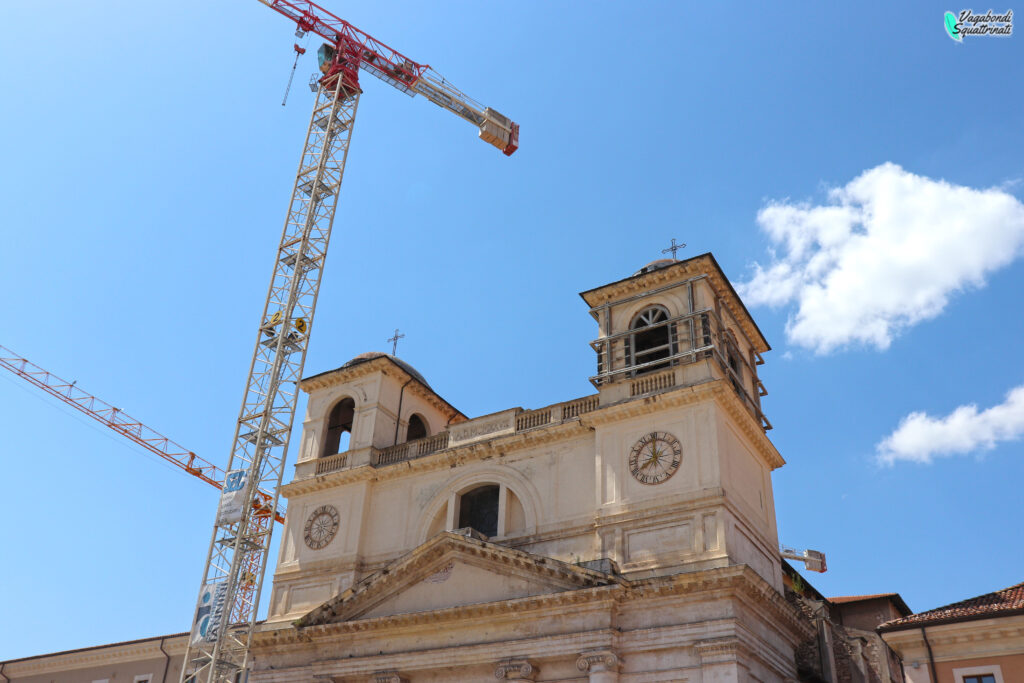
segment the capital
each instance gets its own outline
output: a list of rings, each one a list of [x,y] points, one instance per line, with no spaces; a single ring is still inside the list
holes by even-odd
[[[745,650],[744,645],[735,637],[728,636],[700,641],[695,644],[694,649],[704,664],[735,661]]]
[[[502,680],[525,681],[533,681],[538,673],[536,668],[532,663],[525,659],[505,659],[498,663],[495,669],[494,675],[496,679]]]
[[[580,654],[576,662],[577,669],[585,673],[592,673],[618,671],[621,661],[619,657],[611,650],[605,649],[584,652]]]
[[[374,673],[373,677],[374,683],[408,683],[408,679],[400,676],[397,671],[379,671]]]

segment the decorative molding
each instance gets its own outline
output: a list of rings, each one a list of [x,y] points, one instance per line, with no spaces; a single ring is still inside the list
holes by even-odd
[[[393,377],[396,372],[400,379],[414,380],[418,390],[414,390],[417,394],[446,416],[455,421],[464,415],[431,389],[387,356],[381,356],[350,367],[341,367],[300,381],[298,385],[300,389],[308,393],[340,384],[344,384],[375,373]]]
[[[171,657],[181,657],[186,650],[189,634],[185,633],[126,642],[41,655],[4,662],[4,675],[15,678],[38,676],[82,668],[91,668],[152,659],[163,660],[165,655],[160,651],[160,642]]]
[[[611,650],[605,649],[581,653],[576,662],[576,668],[580,671],[585,673],[596,672],[605,672],[618,671],[621,664],[620,658]]]
[[[496,667],[494,673],[495,678],[501,680],[524,681],[534,681],[538,673],[537,669],[529,660],[523,659],[504,659]]]
[[[752,443],[771,470],[777,469],[786,464],[785,460],[774,446],[760,425],[750,412],[731,386],[727,385],[725,379],[714,380],[717,385],[717,402],[733,419],[742,432]]]
[[[614,580],[604,574],[526,552],[462,536],[444,531],[406,555],[393,562],[382,570],[311,611],[295,623],[300,627],[322,626],[355,618],[403,586],[419,571],[427,570],[436,563],[461,555],[469,560],[478,559],[504,566],[506,572],[519,572],[536,577],[541,577],[561,585],[571,593],[576,590],[606,585]]]
[[[698,641],[693,648],[703,664],[713,663],[734,662],[742,655],[747,653],[745,647],[735,635]]]
[[[587,606],[597,608],[605,605],[674,596],[692,596],[698,592],[715,593],[718,597],[742,600],[749,609],[756,609],[781,632],[800,641],[813,636],[813,626],[801,618],[796,608],[788,603],[771,585],[744,564],[633,581],[614,576],[616,583],[496,602],[465,605],[435,610],[371,618],[333,621],[342,611],[339,604],[346,594],[352,595],[351,589],[294,623],[297,628],[283,628],[254,633],[254,647],[277,647],[292,642],[331,640],[342,634],[369,633],[428,624],[434,627],[474,618],[537,618],[526,614],[531,612],[579,610]],[[608,580],[604,575],[575,567],[580,572],[590,573]],[[546,564],[563,565],[549,559]],[[481,542],[461,539],[467,543]]]
[[[452,446],[464,444],[475,441],[513,434],[516,428],[515,416],[522,412],[521,408],[514,408],[476,418],[448,427],[450,442]]]
[[[467,442],[438,451],[432,454],[386,465],[355,467],[296,481],[283,485],[280,489],[281,494],[287,498],[324,490],[351,483],[367,480],[381,482],[415,473],[446,469],[498,456],[502,457],[539,446],[571,440],[589,432],[589,428],[581,425],[579,418],[515,434],[489,436],[484,440]]]
[[[1024,614],[1010,614],[981,619],[972,619],[935,625],[925,624],[929,641],[933,649],[936,662],[945,662],[983,656],[1000,656],[1009,652],[1020,652],[1024,647]],[[922,660],[928,656],[919,625],[892,631],[883,631],[881,635],[886,644],[898,652],[905,661]]]
[[[663,286],[675,283],[682,285],[688,280],[701,276],[706,277],[714,293],[724,304],[749,338],[757,344],[758,351],[762,353],[770,349],[765,339],[712,255],[709,253],[696,256],[676,263],[669,267],[634,276],[581,293],[587,304],[596,309],[604,305],[615,305],[619,300]]]
[[[653,396],[632,398],[619,403],[603,406],[571,420],[514,434],[516,408],[462,422],[449,427],[451,438],[449,447],[429,455],[380,466],[353,467],[292,482],[281,487],[280,492],[287,498],[329,489],[342,485],[367,480],[379,482],[416,473],[445,469],[497,456],[509,457],[536,447],[574,439],[586,434],[596,425],[606,424],[650,413],[653,406],[665,409],[697,404],[704,401],[713,401],[728,414],[770,469],[781,467],[785,461],[730,386],[722,378],[674,389]]]

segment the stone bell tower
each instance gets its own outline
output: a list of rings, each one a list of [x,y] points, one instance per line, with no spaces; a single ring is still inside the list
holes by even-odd
[[[601,532],[605,555],[615,558],[624,570],[662,572],[691,571],[706,567],[747,564],[779,589],[782,583],[770,472],[785,463],[765,434],[772,427],[762,411],[761,399],[766,393],[757,371],[770,347],[711,253],[684,260],[664,259],[649,263],[631,276],[581,293],[599,327],[599,336],[590,343],[597,356],[597,373],[589,379],[599,392],[600,409],[590,418],[595,426],[596,450],[602,472],[597,483],[599,508],[609,521],[633,512],[629,525],[610,525]]]
[[[466,416],[442,399],[412,366],[384,353],[366,354],[299,383],[309,395],[302,444],[293,480],[282,488],[288,507],[268,618],[254,639],[252,683],[306,680],[448,683],[488,679],[526,681],[689,681],[693,683],[785,682],[795,680],[794,647],[814,634],[784,597],[770,475],[783,461],[767,437],[757,368],[769,347],[713,257],[709,254],[688,259],[656,261],[624,279],[581,293],[600,330],[592,344],[598,370],[590,379],[598,392],[527,409],[515,406],[484,415]]]

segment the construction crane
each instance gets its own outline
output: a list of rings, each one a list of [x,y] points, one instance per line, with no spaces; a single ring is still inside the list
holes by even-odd
[[[297,390],[307,350],[324,263],[360,95],[359,70],[365,71],[410,96],[420,95],[478,127],[480,138],[510,155],[517,150],[519,126],[501,114],[474,101],[424,64],[417,63],[314,3],[283,0],[259,1],[295,22],[298,38],[312,32],[328,41],[317,50],[321,76],[310,85],[317,92],[254,349],[247,382],[202,579],[181,682],[235,681],[245,671],[268,557],[272,526],[296,406]],[[263,507],[256,507],[260,491],[274,492]],[[255,514],[269,506],[272,515]]]
[[[77,387],[77,381],[69,382],[47,371],[0,344],[0,367],[12,373],[123,436],[189,474],[220,490],[223,485],[224,473],[220,468],[152,429],[123,411]],[[266,491],[256,491],[259,507],[255,514],[269,514],[268,502],[273,495]],[[283,523],[285,511],[279,507],[275,515],[276,521]]]

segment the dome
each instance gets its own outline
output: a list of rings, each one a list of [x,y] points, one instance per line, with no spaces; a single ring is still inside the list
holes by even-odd
[[[393,355],[382,352],[371,351],[360,354],[344,364],[338,369],[343,369],[347,368],[382,357],[386,357],[396,364],[418,381],[428,388],[432,389],[429,384],[419,372],[409,364]]]
[[[658,259],[647,264],[635,273],[634,276],[654,271],[674,264],[678,262],[676,259]]]

